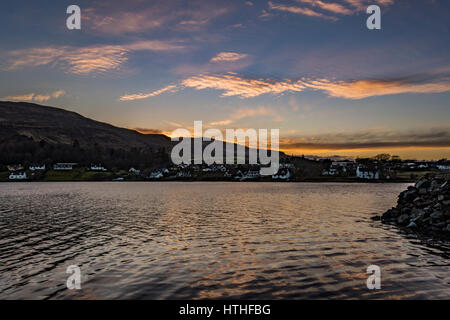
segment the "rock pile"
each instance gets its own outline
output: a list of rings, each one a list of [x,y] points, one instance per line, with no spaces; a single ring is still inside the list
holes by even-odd
[[[450,238],[450,181],[449,177],[443,176],[437,176],[433,177],[427,177],[422,179],[399,195],[397,206],[389,210],[382,215],[381,220],[385,223],[394,224],[416,232],[439,237]]]

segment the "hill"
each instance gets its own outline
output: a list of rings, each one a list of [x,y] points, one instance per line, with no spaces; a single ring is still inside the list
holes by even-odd
[[[36,163],[74,162],[85,165],[100,163],[107,166],[126,169],[132,166],[143,169],[170,165],[170,153],[176,142],[172,142],[170,138],[161,134],[143,134],[133,130],[116,127],[112,125],[90,119],[76,113],[58,108],[23,102],[0,102],[0,164],[4,165],[18,163],[25,165]],[[248,160],[249,149],[245,147],[245,155]],[[237,151],[237,145],[234,145],[235,155]],[[204,147],[210,142],[203,142]],[[224,141],[224,152],[227,145]],[[285,156],[282,152],[279,156]]]
[[[160,134],[142,134],[136,131],[118,127],[84,117],[76,113],[57,108],[22,102],[0,102],[0,163],[4,165],[14,163],[21,163],[25,165],[33,163],[75,162],[86,165],[93,163],[101,163],[110,167],[128,168],[132,166],[144,168],[149,168],[165,164],[170,161],[169,156],[173,143],[168,136]]]
[[[71,145],[77,140],[81,148],[87,148],[95,144],[100,144],[105,148],[125,149],[138,148],[158,148],[162,147],[169,148],[173,145],[169,137],[161,134],[142,134],[133,130],[118,127],[84,117],[77,113],[57,108],[28,103],[18,102],[0,102],[0,132],[2,138],[15,136],[19,135],[31,138],[35,141],[44,141],[50,143]]]

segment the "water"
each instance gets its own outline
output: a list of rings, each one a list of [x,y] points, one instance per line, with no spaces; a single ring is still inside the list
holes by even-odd
[[[224,182],[165,183],[4,183],[0,184],[0,299],[209,299],[224,298],[247,299],[347,299],[351,298],[374,299],[380,298],[401,299],[450,299],[449,245],[423,242],[401,233],[395,228],[368,219],[374,213],[381,213],[393,206],[399,192],[407,188],[405,184],[286,183],[228,183]],[[382,273],[381,290],[371,291],[366,288],[366,268],[372,264],[379,265]],[[82,290],[67,290],[66,267],[77,264],[82,270]]]

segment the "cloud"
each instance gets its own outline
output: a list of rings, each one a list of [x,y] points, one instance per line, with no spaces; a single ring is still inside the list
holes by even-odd
[[[258,96],[267,93],[278,94],[290,91],[303,91],[305,88],[301,81],[296,81],[286,80],[278,81],[267,79],[252,79],[244,78],[234,73],[230,73],[223,75],[201,75],[188,78],[182,81],[182,85],[198,90],[209,89],[223,90],[222,97],[237,96],[243,98],[249,98]]]
[[[96,72],[105,72],[111,70],[118,70],[128,59],[129,53],[135,51],[154,51],[156,52],[178,50],[184,47],[176,42],[168,41],[162,41],[150,40],[148,41],[142,41],[121,45],[105,45],[85,47],[57,46],[42,48],[34,48],[10,51],[7,58],[6,67],[7,70],[13,70],[26,67],[36,67],[45,65],[60,66],[68,72],[73,74],[84,75]]]
[[[165,134],[167,133],[159,129],[147,128],[132,128],[132,130],[134,130],[140,133],[145,134]]]
[[[343,15],[350,15],[355,14],[364,10],[370,5],[373,4],[372,1],[366,0],[344,0],[343,3],[333,2],[327,2],[320,0],[297,0],[298,4],[304,4],[300,6],[288,5],[278,3],[268,2],[269,8],[273,10],[288,12],[295,14],[299,14],[311,17],[321,18],[336,21]],[[394,4],[394,0],[379,0],[376,4],[384,6],[389,6]],[[327,11],[327,15],[323,12],[320,11]]]
[[[330,133],[313,136],[298,138],[286,138],[280,140],[280,150],[291,150],[298,149],[305,150],[340,151],[347,150],[380,149],[433,148],[450,148],[450,127],[435,127],[437,128],[413,129],[408,131],[384,130],[368,130],[355,132],[337,133]]]
[[[315,6],[319,7],[324,10],[339,14],[348,15],[352,13],[353,11],[347,8],[340,4],[336,3],[327,3],[320,0],[298,0],[298,2],[305,3],[315,7]]]
[[[47,101],[51,99],[56,99],[66,94],[67,93],[63,90],[59,90],[49,94],[37,94],[33,93],[21,95],[13,96],[9,96],[2,98],[2,100],[9,101],[30,101],[43,102]]]
[[[260,116],[270,116],[273,120],[278,122],[283,120],[280,116],[278,111],[273,109],[261,106],[257,108],[239,108],[238,110],[234,111],[232,115],[227,119],[218,121],[210,122],[210,126],[223,126],[232,124],[239,120],[247,118],[252,118]]]
[[[234,73],[229,73],[222,75],[201,75],[188,78],[182,81],[182,86],[193,88],[197,90],[212,89],[223,91],[221,97],[237,96],[241,98],[251,98],[259,96],[263,94],[280,94],[288,92],[301,92],[307,90],[311,90],[324,91],[329,96],[354,100],[377,96],[410,93],[440,93],[450,91],[450,77],[445,75],[428,74],[411,76],[393,79],[369,79],[345,81],[334,81],[326,79],[309,79],[291,80],[287,79],[281,80],[274,80],[261,78],[257,79],[252,79],[246,78]]]
[[[145,99],[159,95],[166,92],[174,92],[178,89],[176,85],[169,85],[161,89],[148,93],[142,93],[136,94],[124,95],[119,98],[120,101],[131,101]]]
[[[84,25],[89,29],[98,33],[117,35],[147,32],[150,30],[161,29],[174,29],[184,31],[191,31],[206,27],[212,20],[229,12],[231,8],[218,1],[207,1],[195,0],[189,1],[189,6],[182,0],[165,1],[159,0],[154,0],[143,3],[145,1],[113,1],[109,1],[107,5],[99,3],[94,7],[88,8],[83,11]]]
[[[395,1],[396,0],[378,0],[377,3],[373,3],[373,1],[367,0],[344,0],[344,2],[345,2],[356,8],[357,10],[361,11],[365,11],[368,6],[372,4],[384,5],[385,6],[393,5]]]
[[[269,1],[268,3],[271,10],[275,10],[288,12],[296,14],[300,14],[312,17],[318,17],[328,19],[335,19],[332,17],[328,16],[321,13],[308,8],[302,7],[293,6],[289,6],[281,4],[277,4]]]
[[[246,54],[241,54],[234,52],[221,52],[218,54],[209,61],[214,62],[218,62],[231,61],[235,61],[243,59],[249,56]]]
[[[440,93],[450,91],[450,78],[446,77],[438,78],[430,82],[416,82],[413,80],[407,78],[403,79],[373,80],[342,81],[334,82],[324,79],[315,80],[305,83],[306,86],[313,89],[325,91],[329,96],[355,100],[356,99],[360,99],[377,96],[410,93]]]
[[[298,80],[285,79],[281,80],[276,80],[264,78],[249,78],[230,72],[225,74],[208,74],[193,76],[184,79],[179,86],[173,84],[159,90],[148,93],[141,93],[121,96],[119,100],[124,101],[143,99],[156,96],[165,92],[173,92],[180,89],[187,88],[192,88],[196,90],[201,90],[210,89],[222,91],[221,97],[229,97],[236,96],[242,99],[247,98],[253,98],[265,94],[271,94],[276,95],[291,92],[301,92],[309,90],[325,92],[329,97],[342,98],[352,100],[356,100],[379,96],[410,93],[441,93],[450,91],[450,76],[436,72],[420,74],[388,79],[372,79],[350,80],[346,81],[340,80],[331,80],[323,78],[315,79],[302,78]]]

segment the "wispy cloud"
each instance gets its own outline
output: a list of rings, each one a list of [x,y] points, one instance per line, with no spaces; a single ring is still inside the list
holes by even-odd
[[[231,61],[235,61],[243,59],[249,56],[247,55],[249,54],[242,54],[234,52],[220,52],[214,57],[209,61],[214,62],[222,62],[226,61],[227,62]]]
[[[338,3],[332,3],[326,2],[319,0],[296,0],[299,2],[311,5],[311,6],[318,7],[324,10],[339,14],[348,15],[352,13],[353,11]]]
[[[43,102],[47,101],[51,99],[56,99],[66,94],[67,93],[63,90],[59,90],[49,94],[41,94],[31,93],[22,95],[10,96],[9,96],[2,98],[2,100],[11,101],[28,101]]]
[[[218,1],[208,1],[194,0],[190,1],[188,6],[181,0],[167,1],[155,0],[144,4],[140,1],[116,1],[112,6],[109,1],[107,6],[101,4],[84,10],[84,23],[91,31],[105,34],[118,35],[136,33],[140,33],[160,28],[171,29],[186,31],[196,30],[207,26],[212,20],[229,12],[231,8]]]
[[[379,0],[374,3],[373,1],[369,0],[345,0],[343,1],[360,11],[365,10],[369,5],[373,4],[377,4],[386,6],[393,5],[395,1],[396,0]]]
[[[428,82],[417,82],[408,78],[403,79],[371,80],[343,81],[334,82],[324,79],[316,80],[305,83],[306,86],[313,89],[325,91],[329,96],[350,99],[361,99],[370,97],[387,95],[409,93],[438,93],[450,91],[450,78],[445,77],[432,80]]]
[[[128,59],[129,53],[135,51],[169,51],[182,49],[184,45],[171,41],[164,41],[151,40],[130,43],[122,45],[106,45],[83,47],[59,46],[55,46],[43,48],[34,48],[11,51],[7,53],[6,66],[7,71],[27,67],[36,67],[45,65],[58,66],[63,68],[69,73],[83,75],[95,72],[102,72],[119,69]]]
[[[450,76],[446,73],[433,72],[393,78],[379,79],[341,80],[331,80],[323,78],[314,79],[302,78],[298,80],[287,79],[277,80],[265,78],[250,78],[234,73],[230,72],[225,74],[208,74],[193,76],[187,78],[181,81],[179,85],[172,84],[164,88],[148,93],[129,94],[120,97],[120,101],[126,101],[150,98],[161,94],[165,92],[172,92],[186,88],[192,88],[196,90],[202,90],[209,89],[222,91],[221,97],[227,97],[252,98],[267,94],[279,95],[284,93],[303,92],[308,90],[321,91],[331,97],[353,100],[357,100],[372,97],[398,94],[415,93],[441,93],[450,91]]]
[[[303,91],[305,88],[301,81],[294,81],[288,80],[276,81],[268,79],[250,79],[242,77],[234,73],[229,73],[224,75],[200,75],[191,77],[182,81],[183,85],[197,90],[210,89],[214,89],[224,91],[222,95],[223,97],[236,96],[243,98],[249,98],[268,93],[277,94],[290,91]]]
[[[140,93],[136,94],[124,95],[119,98],[120,101],[131,101],[145,99],[159,95],[166,92],[174,92],[178,89],[176,85],[170,85],[161,89],[148,93]]]
[[[272,3],[274,2],[268,2],[270,10],[275,10],[288,12],[296,14],[300,14],[312,17],[316,17],[328,19],[334,19],[334,18],[321,13],[305,7],[291,6],[286,5],[282,4]]]
[[[221,97],[237,96],[241,98],[251,98],[259,96],[263,94],[280,94],[288,92],[301,92],[308,89],[323,91],[331,97],[336,97],[348,99],[362,99],[375,96],[410,93],[438,93],[450,91],[450,77],[445,75],[419,75],[393,79],[369,79],[346,81],[337,81],[325,79],[309,79],[291,80],[287,79],[279,80],[266,79],[262,78],[256,79],[249,79],[234,73],[230,73],[222,75],[202,75],[190,77],[182,81],[182,85],[198,90],[211,89],[223,91]]]
[[[326,19],[336,21],[343,15],[350,15],[355,14],[364,10],[371,4],[373,4],[373,1],[365,0],[344,0],[339,3],[335,1],[331,2],[319,0],[297,0],[298,5],[288,5],[280,3],[268,2],[269,8],[273,10],[281,11],[313,17]],[[394,0],[379,0],[376,4],[384,6],[389,6],[394,4]]]
[[[255,108],[240,108],[232,113],[230,117],[224,120],[214,121],[209,124],[212,126],[221,126],[230,125],[239,120],[247,118],[251,118],[259,116],[269,116],[273,119],[280,121],[281,119],[277,113],[276,110],[262,106]]]
[[[140,133],[145,134],[167,134],[166,132],[159,129],[147,128],[141,128],[137,127],[139,128],[131,128],[134,130]]]
[[[382,130],[369,130],[350,132],[338,132],[322,134],[317,136],[310,136],[299,138],[285,138],[280,140],[280,149],[285,150],[292,150],[296,149],[321,151],[319,150],[336,151],[351,150],[374,149],[393,149],[416,148],[450,148],[450,127],[436,127],[432,128],[418,128],[405,131],[391,130],[385,128]]]

